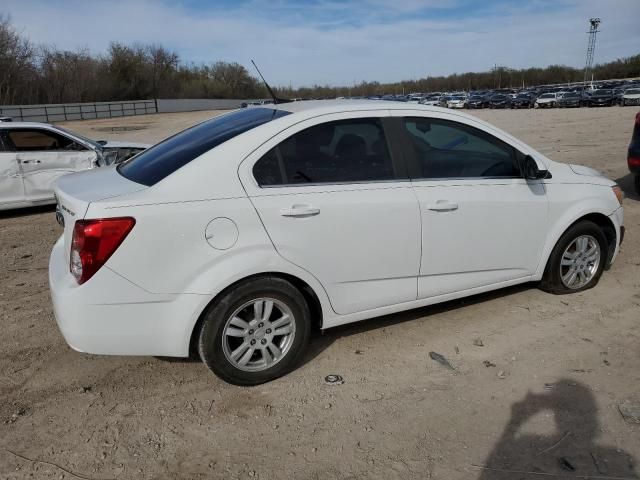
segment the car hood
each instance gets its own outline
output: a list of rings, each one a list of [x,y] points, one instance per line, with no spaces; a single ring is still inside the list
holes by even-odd
[[[580,165],[570,164],[568,165],[575,174],[584,176],[597,177],[605,178],[607,177],[597,170],[584,166]]]
[[[623,98],[628,99],[636,99],[640,98],[640,94],[625,94],[624,93]]]

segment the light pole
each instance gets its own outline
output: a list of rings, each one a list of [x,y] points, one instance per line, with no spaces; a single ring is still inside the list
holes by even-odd
[[[596,38],[597,33],[599,32],[598,27],[601,22],[601,18],[590,18],[590,29],[588,33],[588,46],[585,65],[583,85],[586,84],[588,78],[591,72],[592,68],[595,48]]]

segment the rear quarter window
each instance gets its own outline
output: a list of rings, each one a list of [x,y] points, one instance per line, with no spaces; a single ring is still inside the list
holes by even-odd
[[[144,151],[119,165],[118,169],[119,173],[129,180],[148,186],[152,186],[201,155],[221,144],[243,133],[277,118],[290,114],[290,112],[268,108],[247,108],[213,118],[181,132]]]

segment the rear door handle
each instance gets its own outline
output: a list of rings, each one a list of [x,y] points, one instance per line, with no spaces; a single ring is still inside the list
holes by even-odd
[[[305,217],[312,216],[316,215],[320,213],[320,209],[318,208],[307,205],[294,205],[288,208],[282,208],[280,211],[280,215],[287,217]]]
[[[458,209],[458,203],[450,202],[446,200],[438,200],[435,204],[431,204],[427,205],[427,209],[434,211],[452,211]]]

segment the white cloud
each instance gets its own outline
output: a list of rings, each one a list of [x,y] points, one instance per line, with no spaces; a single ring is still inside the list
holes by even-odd
[[[550,64],[564,64],[581,67],[585,54],[589,16],[600,16],[603,20],[596,50],[596,62],[639,53],[640,35],[637,20],[640,16],[640,3],[636,0],[574,0],[556,8],[547,2],[495,11],[483,17],[441,17],[436,9],[432,15],[423,12],[425,6],[436,8],[452,6],[454,0],[401,0],[391,11],[384,0],[368,0],[357,5],[327,0],[311,6],[294,8],[290,2],[257,0],[236,7],[200,10],[145,0],[115,0],[107,2],[24,0],[4,0],[4,11],[10,14],[14,25],[37,43],[49,43],[65,49],[88,48],[94,52],[105,52],[110,41],[160,43],[177,51],[184,61],[207,62],[220,59],[236,61],[250,67],[249,59],[254,58],[270,81],[278,85],[349,84],[363,80],[391,81],[457,72],[487,70],[495,63],[512,67],[543,66]]]

